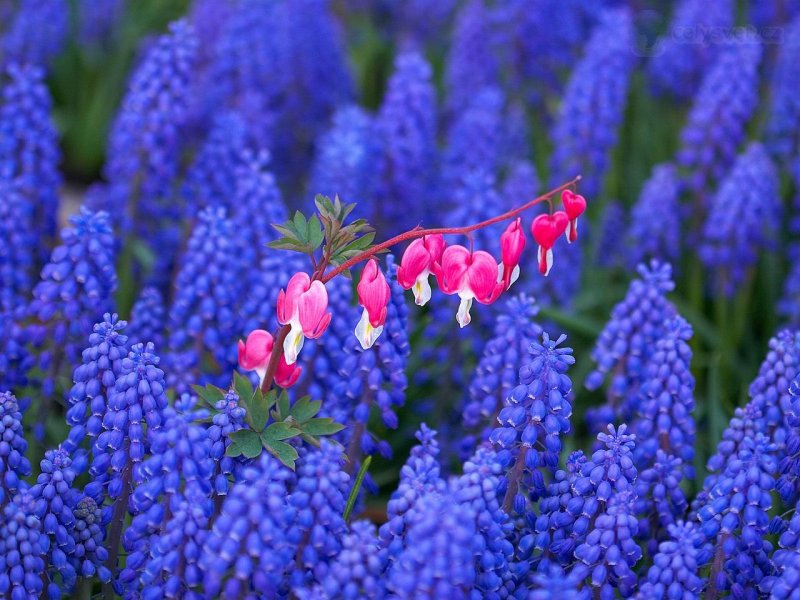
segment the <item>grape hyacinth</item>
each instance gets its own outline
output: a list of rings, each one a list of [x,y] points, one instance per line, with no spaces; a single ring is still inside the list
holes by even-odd
[[[53,250],[49,263],[43,268],[40,281],[34,289],[29,311],[35,320],[26,333],[35,348],[39,350],[38,365],[44,374],[43,390],[46,395],[52,394],[55,382],[54,377],[62,369],[77,363],[79,349],[91,332],[95,323],[113,307],[113,294],[118,283],[114,265],[115,255],[115,242],[108,213],[102,212],[94,213],[83,207],[80,212],[70,218],[71,226],[62,230],[62,244]]]
[[[48,540],[42,531],[42,523],[35,513],[34,500],[28,492],[21,492],[2,507],[3,518],[0,522],[0,594],[13,600],[23,600],[39,598],[43,592],[43,574],[45,570],[44,556],[48,549]],[[52,586],[48,586],[48,596],[53,597]]]
[[[111,127],[108,145],[108,160],[103,172],[110,186],[105,207],[115,218],[122,231],[132,230],[162,256],[168,265],[179,242],[174,228],[181,211],[173,196],[174,179],[178,175],[187,119],[190,85],[197,49],[197,41],[190,25],[183,20],[171,24],[168,33],[157,40],[148,50],[133,74],[119,112]]]
[[[732,27],[734,23],[734,8],[732,0],[722,0],[712,3],[707,3],[700,0],[681,0],[677,5],[666,33],[658,39],[652,51],[652,58],[648,64],[647,72],[651,87],[657,95],[666,94],[681,100],[689,100],[699,85],[704,74],[719,52],[719,41],[704,39],[718,31],[723,31]]]
[[[30,288],[28,277],[34,276],[41,260],[45,260],[57,232],[57,216],[59,204],[59,191],[62,181],[58,168],[61,158],[58,146],[58,134],[51,117],[52,101],[44,79],[46,74],[40,67],[29,65],[12,65],[7,68],[8,80],[2,89],[2,103],[0,111],[0,181],[12,188],[4,193],[14,193],[2,202],[16,201],[20,203],[12,214],[21,219],[16,225],[24,236],[27,247],[17,247],[14,251],[35,253],[28,259],[27,268],[34,267],[34,271],[26,273],[27,288],[18,289],[16,293],[26,293]],[[37,4],[35,0],[26,4]]]
[[[187,171],[181,190],[182,199],[185,204],[186,216],[192,219],[205,208],[211,206],[224,206],[230,209],[234,206],[232,202],[237,185],[236,170],[243,160],[247,146],[247,134],[246,123],[235,111],[217,113],[207,137]]]
[[[245,427],[245,419],[246,411],[239,403],[239,396],[233,391],[228,391],[224,397],[215,404],[211,423],[206,432],[211,444],[209,455],[215,462],[214,491],[219,496],[223,496],[228,493],[230,485],[237,462],[233,457],[227,456],[225,452],[230,443],[229,434]]]
[[[294,571],[291,575],[292,586],[306,585],[310,580],[323,581],[329,563],[341,550],[341,536],[346,532],[346,524],[342,516],[350,489],[350,478],[344,470],[341,448],[336,444],[323,439],[320,449],[310,450],[298,462],[296,485],[286,499],[287,508],[295,511],[291,525],[300,539]]]
[[[624,246],[624,238],[619,234],[626,230],[628,216],[624,207],[618,200],[610,200],[604,208],[599,225],[599,234],[595,251],[597,262],[602,267],[611,268],[620,266],[624,261],[626,254]]]
[[[436,431],[430,429],[423,423],[414,436],[420,443],[413,447],[407,460],[400,472],[400,480],[387,505],[387,522],[381,526],[379,533],[382,545],[387,548],[390,555],[397,556],[403,548],[405,535],[411,522],[410,511],[416,508],[422,498],[437,495],[444,492],[446,484],[441,477],[441,468],[438,461],[439,447],[436,438]]]
[[[86,435],[96,437],[102,430],[102,420],[107,408],[107,403],[122,369],[122,362],[128,355],[128,338],[123,332],[127,323],[118,319],[117,315],[106,313],[102,321],[95,324],[92,333],[89,337],[89,345],[82,351],[82,362],[73,372],[73,385],[68,395],[67,423],[71,426],[70,433],[62,446],[69,451],[75,453]],[[82,453],[72,455],[76,463],[73,468],[82,473],[85,469]]]
[[[41,472],[29,492],[35,503],[34,514],[43,523],[43,534],[50,536],[47,553],[47,561],[50,566],[50,580],[53,581],[57,572],[60,576],[64,587],[68,590],[73,589],[78,575],[74,564],[75,542],[71,534],[75,524],[73,512],[81,496],[80,492],[72,486],[77,475],[71,467],[72,462],[67,451],[61,448],[47,451],[41,463]]]
[[[169,312],[169,383],[179,392],[187,391],[190,384],[211,381],[224,385],[235,363],[234,344],[238,327],[235,308],[242,275],[239,269],[239,256],[232,222],[223,207],[204,209],[200,214],[184,254],[176,280],[176,294]],[[216,370],[207,370],[201,373],[201,365],[205,355],[212,358],[217,366]]]
[[[531,480],[530,491],[535,498],[544,493],[544,478],[539,468],[556,469],[562,444],[561,437],[570,431],[572,381],[566,373],[575,361],[570,347],[559,347],[566,339],[565,334],[552,341],[547,333],[543,333],[541,343],[531,343],[529,353],[532,361],[520,367],[519,384],[510,391],[497,418],[499,425],[490,435],[490,441],[499,447],[517,452],[515,473],[509,480],[509,496],[514,492],[513,501],[518,513],[525,502],[522,494],[513,488],[518,487],[523,473],[530,474]]]
[[[432,81],[433,77],[432,68],[420,53],[408,51],[399,54],[395,60],[393,73],[388,82],[385,96],[375,123],[375,127],[383,152],[380,167],[380,182],[377,197],[395,200],[380,207],[384,213],[378,223],[389,227],[387,233],[395,232],[407,226],[413,226],[429,215],[438,158],[436,140],[437,115],[436,92]]]
[[[462,412],[464,425],[471,428],[477,427],[485,419],[494,424],[496,416],[509,392],[516,386],[519,379],[518,373],[527,355],[530,347],[542,334],[542,328],[533,320],[539,311],[532,297],[521,294],[508,299],[496,318],[493,335],[484,348],[483,354],[475,369],[469,389],[469,397]]]
[[[598,589],[601,598],[613,597],[615,587],[624,598],[632,595],[638,578],[633,568],[642,556],[642,551],[634,540],[638,530],[637,519],[630,513],[635,495],[630,490],[611,495],[606,505],[605,512],[598,514],[584,542],[576,547],[575,556],[590,572],[589,578],[591,586]]]
[[[705,75],[695,98],[687,123],[681,133],[681,148],[677,156],[678,163],[686,172],[685,182],[689,190],[698,197],[697,209],[704,207],[703,198],[727,172],[733,163],[737,152],[745,134],[745,128],[757,104],[758,68],[761,56],[761,48],[757,41],[745,38],[732,43],[721,50],[713,65]]]
[[[65,44],[69,30],[70,6],[68,0],[54,0],[44,3],[39,0],[21,0],[12,21],[8,25],[8,29],[3,33],[0,54],[4,65],[12,63],[39,65],[45,67],[49,65]]]
[[[311,361],[315,378],[325,393],[325,413],[342,423],[350,425],[344,432],[353,451],[369,455],[377,452],[388,457],[391,452],[389,445],[379,439],[368,428],[371,413],[375,407],[385,426],[394,429],[398,423],[396,410],[405,404],[405,391],[408,385],[405,372],[407,359],[410,351],[408,337],[408,312],[402,290],[396,281],[393,259],[390,255],[387,259],[390,284],[390,295],[384,332],[370,349],[364,350],[353,334],[352,324],[359,310],[348,306],[351,301],[348,283],[339,283],[338,290],[331,290],[330,301],[332,306],[339,306],[338,317],[333,318],[330,332],[317,345],[319,351]]]
[[[747,274],[757,262],[760,249],[774,249],[774,238],[780,226],[781,208],[778,192],[778,173],[762,145],[754,142],[737,160],[709,206],[709,213],[704,228],[699,253],[701,259],[708,269],[714,271],[716,288],[729,297],[733,296],[743,283]]]
[[[609,163],[609,152],[616,142],[626,103],[628,86],[634,57],[631,51],[633,34],[631,14],[624,8],[609,10],[603,13],[586,46],[583,58],[576,66],[565,91],[558,118],[551,133],[555,149],[551,159],[551,182],[583,174],[582,188],[587,196],[596,196],[600,191]]]
[[[777,312],[790,325],[796,327],[800,324],[800,244],[795,243],[789,246],[787,253],[790,265],[788,273],[784,282],[783,293],[781,298],[777,304]]]
[[[775,486],[775,474],[777,467],[773,454],[775,448],[763,434],[758,433],[753,437],[746,437],[711,489],[705,502],[697,512],[704,538],[715,546],[708,586],[712,592],[732,590],[737,594],[754,594],[762,578],[772,572],[772,566],[768,559],[773,547],[765,536],[770,520],[768,512],[772,506],[770,494]]]
[[[454,501],[461,505],[469,506],[475,515],[476,536],[483,539],[479,546],[483,549],[475,554],[476,578],[475,587],[482,595],[501,594],[510,587],[510,565],[513,559],[513,545],[508,539],[513,527],[512,521],[501,507],[502,498],[498,497],[498,492],[505,468],[504,452],[499,453],[489,446],[480,446],[469,460],[464,463],[464,472],[459,478],[451,480],[450,487]]]
[[[800,513],[795,512],[790,521],[786,530],[780,536],[778,544],[779,548],[773,555],[772,560],[775,566],[775,573],[763,579],[759,589],[763,593],[769,593],[771,598],[778,600],[794,600],[798,593],[800,581]]]
[[[458,11],[453,28],[444,77],[448,108],[451,113],[456,114],[463,109],[471,100],[475,91],[498,84],[499,66],[493,54],[493,40],[490,13],[483,0],[469,0]]]
[[[25,486],[23,478],[31,474],[31,465],[26,457],[27,443],[23,435],[22,422],[22,417],[16,397],[9,391],[0,393],[0,474],[0,505],[12,497],[14,492]]]
[[[486,87],[476,91],[456,115],[448,133],[446,146],[442,159],[442,189],[463,185],[467,178],[479,171],[493,178],[498,178],[503,156],[501,149],[505,142],[503,127],[505,98],[500,89],[493,87]],[[467,204],[462,200],[457,206]]]
[[[77,503],[73,510],[74,524],[71,533],[75,545],[72,556],[74,562],[75,570],[83,577],[92,577],[96,575],[103,584],[111,580],[111,571],[104,565],[108,559],[108,552],[104,544],[105,528],[108,519],[104,515],[103,509],[98,506],[96,501],[91,496],[84,496]]]
[[[297,539],[287,535],[290,523],[295,519],[296,510],[286,504],[287,488],[293,481],[294,475],[266,452],[244,469],[237,483],[226,497],[219,514],[204,539],[198,562],[203,574],[202,584],[206,594],[213,596],[234,597],[257,589],[260,594],[275,596],[286,591],[286,573],[293,562],[297,549]]]
[[[163,413],[163,426],[152,435],[150,446],[150,456],[141,463],[146,480],[134,489],[129,502],[134,516],[122,539],[123,547],[129,552],[125,568],[120,575],[120,580],[130,589],[141,589],[143,593],[169,592],[174,598],[184,585],[183,578],[198,541],[192,531],[192,526],[202,530],[213,512],[211,480],[215,469],[215,463],[211,455],[212,441],[203,427],[191,421],[191,416],[180,414],[170,407]]]
[[[352,599],[361,598],[381,598],[386,596],[384,575],[386,568],[386,557],[384,552],[379,548],[375,525],[368,521],[360,520],[350,524],[348,530],[341,538],[341,552],[330,562],[328,572],[319,583],[309,590],[295,590],[301,600],[310,600],[314,599],[331,600],[338,598]]]
[[[706,583],[700,575],[700,568],[709,561],[711,553],[710,548],[695,523],[679,521],[668,528],[670,538],[658,544],[658,552],[654,555],[653,562],[641,583],[636,598],[642,600],[665,600],[669,599],[688,600],[699,597]]]
[[[148,286],[141,290],[139,296],[131,310],[131,317],[127,330],[127,334],[132,343],[145,343],[149,341],[153,343],[156,348],[163,348],[164,334],[166,323],[166,313],[163,296],[156,287]]]
[[[688,476],[692,476],[691,467],[694,459],[695,437],[696,429],[693,414],[695,403],[694,399],[695,379],[691,371],[692,350],[689,345],[693,332],[689,323],[679,316],[667,321],[661,336],[649,350],[640,385],[636,418],[633,422],[632,430],[639,440],[635,453],[637,465],[641,470],[653,462],[657,449],[679,456],[686,466]]]
[[[671,267],[667,264],[651,261],[649,265],[640,264],[637,270],[641,278],[633,281],[624,300],[614,307],[611,318],[599,336],[592,354],[596,367],[586,378],[585,385],[590,390],[598,389],[608,374],[612,374],[608,390],[608,404],[602,408],[592,409],[587,416],[592,428],[597,430],[618,419],[626,421],[631,417],[647,360],[665,329],[665,324],[677,315],[676,308],[666,299],[666,293],[674,288]]]
[[[681,222],[679,204],[679,199],[681,188],[677,172],[673,165],[668,163],[655,166],[650,176],[643,186],[636,203],[631,212],[630,226],[627,235],[628,239],[626,255],[631,266],[653,259],[670,262],[678,261],[681,250]]]
[[[103,430],[98,436],[93,446],[93,460],[90,473],[94,479],[92,491],[101,485],[106,486],[108,494],[111,498],[127,497],[132,490],[131,483],[140,484],[145,478],[141,463],[147,453],[151,440],[163,423],[163,412],[167,404],[163,371],[158,366],[160,361],[152,344],[135,344],[127,357],[123,359],[121,370],[108,400],[106,412],[102,420]],[[117,502],[125,508],[125,502]]]
[[[796,158],[800,149],[800,139],[796,133],[800,125],[800,100],[797,93],[797,83],[800,76],[800,66],[795,59],[800,48],[800,16],[797,16],[783,32],[783,42],[780,47],[777,64],[774,71],[772,85],[773,89],[768,122],[766,128],[766,148],[775,159],[786,165]]]
[[[236,184],[230,213],[236,233],[240,265],[258,266],[268,254],[275,255],[275,251],[269,249],[265,244],[277,238],[277,233],[271,225],[284,222],[288,216],[281,192],[271,171],[269,154],[265,151],[256,153],[246,152],[236,173]],[[250,288],[261,285],[263,274],[253,267],[248,274]],[[297,262],[295,256],[290,257],[281,253],[281,258],[286,262]]]
[[[390,565],[387,578],[387,589],[398,597],[466,599],[470,597],[467,592],[475,584],[476,576],[473,554],[476,542],[475,517],[471,507],[454,503],[450,497],[431,494],[422,497],[408,515],[409,522],[405,546]]]
[[[377,171],[373,162],[381,153],[380,143],[375,134],[375,126],[370,115],[357,106],[350,105],[339,109],[334,115],[330,129],[318,139],[315,159],[310,177],[309,190],[315,194],[320,193],[331,197],[338,196],[345,202],[358,202],[360,206],[374,206],[376,211],[380,211],[380,205],[375,197],[376,188],[378,184]]]
[[[634,485],[638,475],[633,459],[634,436],[626,433],[627,428],[624,424],[616,428],[610,423],[605,431],[598,434],[599,448],[587,459],[582,452],[574,452],[569,458],[566,471],[561,470],[556,473],[548,494],[540,501],[540,514],[535,520],[532,532],[521,539],[520,548],[525,556],[535,551],[537,556],[546,551],[551,553],[563,562],[569,561],[578,547],[586,541],[595,517],[604,513],[609,502],[617,495],[625,494],[625,502],[631,504],[629,509],[621,508],[617,511],[627,528],[631,528],[628,512],[636,499]],[[597,546],[593,540],[584,550],[588,552],[580,560],[586,564],[596,566],[595,561],[600,555],[590,548]],[[598,587],[605,585],[605,570],[598,571]]]

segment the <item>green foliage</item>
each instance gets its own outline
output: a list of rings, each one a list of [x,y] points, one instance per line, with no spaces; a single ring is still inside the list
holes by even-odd
[[[356,204],[342,204],[337,195],[332,202],[327,196],[316,195],[315,202],[318,212],[307,219],[300,211],[295,212],[294,216],[283,224],[272,226],[283,236],[267,245],[273,248],[299,252],[314,257],[316,251],[321,248],[327,264],[337,266],[370,248],[375,236],[374,230],[365,219],[358,219],[346,224],[344,223]]]
[[[256,458],[265,449],[288,467],[294,469],[298,453],[287,441],[299,437],[308,443],[319,447],[319,437],[335,434],[345,427],[329,418],[316,417],[321,408],[321,402],[312,400],[307,396],[301,397],[292,405],[285,390],[278,393],[273,389],[263,393],[260,387],[254,387],[249,379],[236,372],[234,376],[233,388],[239,398],[239,403],[246,411],[245,421],[248,427],[229,434],[230,444],[225,452],[231,457]],[[217,402],[225,397],[226,391],[210,384],[205,386],[193,385],[191,389],[214,411]]]

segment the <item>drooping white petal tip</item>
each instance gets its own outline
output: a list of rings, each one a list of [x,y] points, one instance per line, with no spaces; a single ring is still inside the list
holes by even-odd
[[[285,340],[283,345],[285,358],[287,365],[293,365],[297,360],[299,353],[303,346],[305,338],[303,334],[301,326],[297,323],[292,323],[290,331]]]
[[[382,325],[376,328],[370,324],[367,310],[365,309],[355,329],[355,335],[361,345],[362,349],[366,350],[372,347],[382,332],[384,328]]]
[[[424,306],[431,298],[432,293],[428,278],[428,273],[423,273],[418,277],[413,286],[413,292],[415,299],[415,303],[419,306]]]
[[[461,297],[461,299],[457,313],[456,319],[460,326],[462,328],[469,324],[471,321],[470,309],[473,301],[473,297]]]

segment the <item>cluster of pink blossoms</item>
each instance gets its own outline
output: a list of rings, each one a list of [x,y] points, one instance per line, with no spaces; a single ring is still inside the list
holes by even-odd
[[[403,289],[412,290],[417,305],[423,306],[430,300],[432,292],[428,277],[434,275],[441,291],[449,295],[458,295],[461,301],[455,318],[462,328],[471,322],[470,310],[474,299],[483,304],[491,304],[519,278],[519,265],[526,241],[521,219],[517,216],[501,235],[501,260],[499,264],[491,254],[483,250],[473,251],[461,245],[447,246],[442,233],[432,233],[415,239],[406,249],[397,272],[397,281]],[[277,303],[277,315],[279,324],[290,327],[283,343],[283,353],[278,362],[274,379],[282,387],[289,387],[297,381],[301,370],[296,363],[306,338],[317,339],[324,333],[331,321],[326,288],[323,282],[303,272],[293,274],[285,290],[280,291]],[[389,285],[376,260],[366,251],[367,260],[357,287],[358,302],[364,310],[354,332],[363,349],[369,349],[383,332],[391,294]],[[538,245],[538,267],[541,274],[547,277],[553,264],[553,247],[560,236],[565,233],[569,244],[577,239],[577,219],[587,209],[584,197],[568,189],[562,192],[563,210],[537,216],[531,224],[531,232]],[[239,363],[243,369],[256,371],[263,385],[274,346],[273,336],[265,330],[255,330],[249,334],[246,342],[239,340]]]

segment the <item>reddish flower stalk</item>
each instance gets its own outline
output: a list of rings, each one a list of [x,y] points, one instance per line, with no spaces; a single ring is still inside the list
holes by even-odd
[[[324,284],[345,271],[370,258],[380,252],[403,242],[434,234],[449,235],[466,234],[515,217],[533,206],[545,202],[550,203],[552,209],[552,196],[576,185],[581,178],[579,174],[573,179],[518,207],[484,221],[467,226],[450,228],[434,228],[426,229],[419,226],[373,246],[361,253],[349,259],[327,273],[324,272],[328,265],[328,257],[324,256],[316,267],[310,280],[319,280]],[[274,348],[262,384],[262,390],[266,392],[272,384],[278,366],[278,362],[283,353],[283,344],[290,331],[291,327],[287,324],[282,326],[276,333],[274,337]]]

